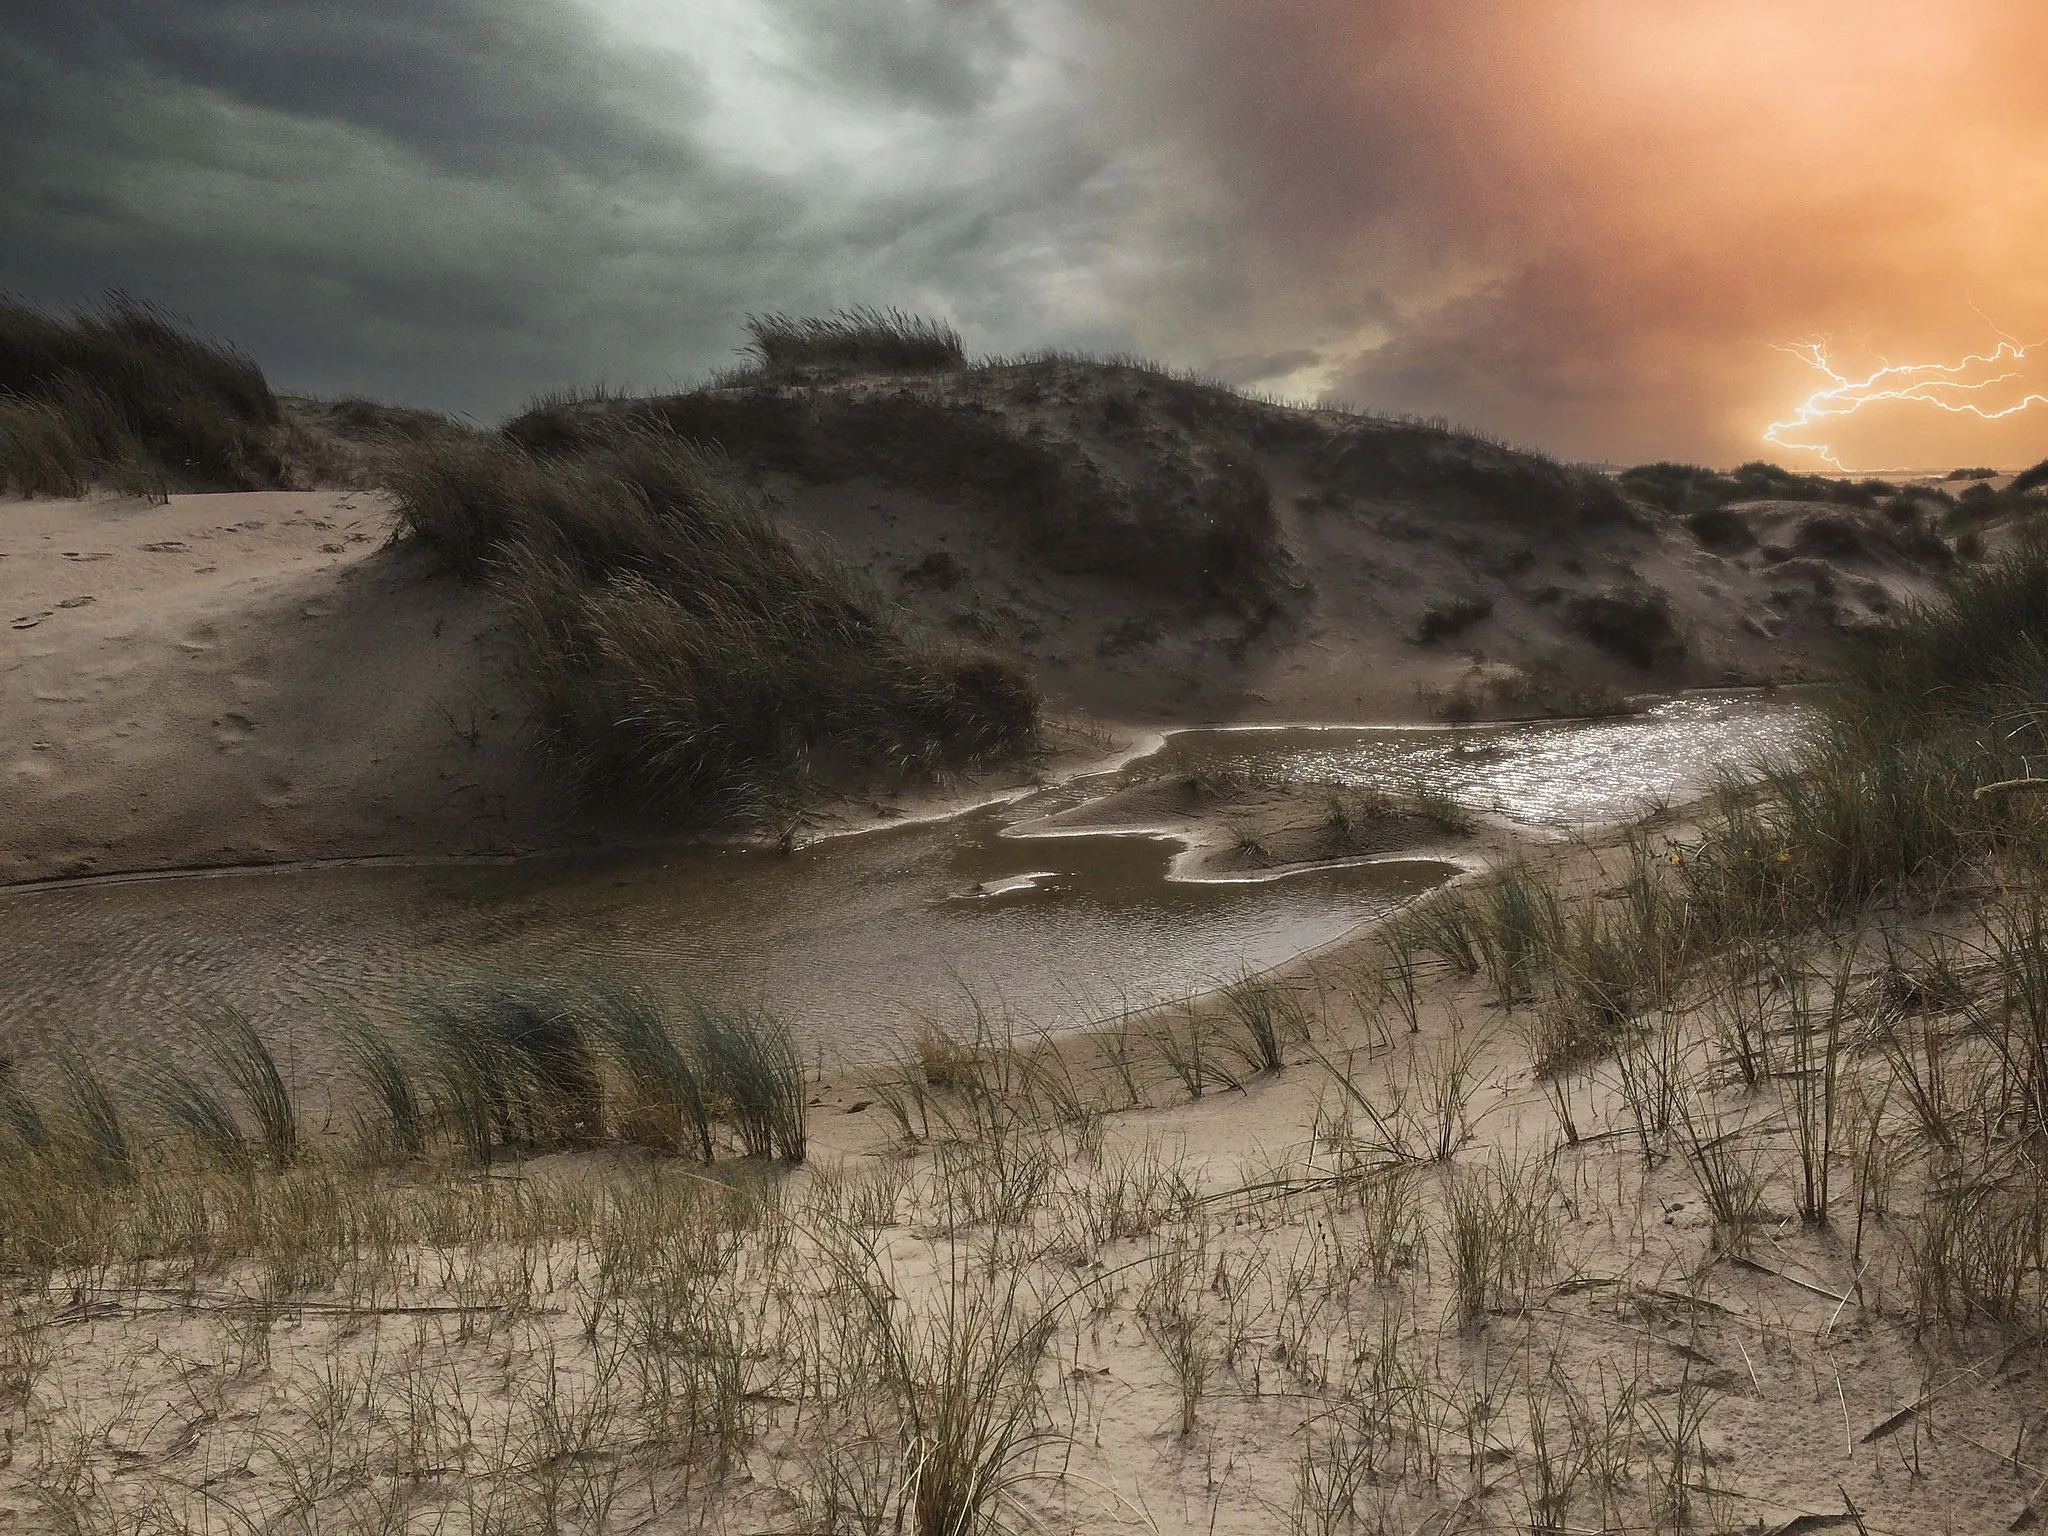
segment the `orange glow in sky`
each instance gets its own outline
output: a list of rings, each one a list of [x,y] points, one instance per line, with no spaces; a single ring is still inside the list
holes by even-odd
[[[1177,50],[1152,69],[1176,99],[1202,101],[1201,156],[1172,186],[1173,210],[1215,210],[1242,281],[1187,294],[1160,280],[1140,299],[1141,345],[1168,349],[1196,314],[1249,382],[1270,354],[1269,384],[1465,420],[1578,457],[1623,460],[1673,456],[1726,464],[1770,453],[1800,467],[2032,463],[2048,455],[2045,358],[1986,324],[1977,305],[2019,336],[2048,335],[2048,6],[2036,0],[1486,0],[1272,1],[1135,0]]]

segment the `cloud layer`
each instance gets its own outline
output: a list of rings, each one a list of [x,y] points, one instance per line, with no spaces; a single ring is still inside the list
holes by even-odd
[[[690,0],[306,0],[89,0],[67,7],[0,1],[0,287],[63,303],[118,285],[165,301],[252,349],[286,386],[366,392],[495,415],[542,387],[601,378],[652,386],[730,361],[747,311],[890,302],[951,315],[976,347],[1127,346],[1270,388],[1453,417],[1581,457],[1739,459],[1820,380],[1778,344],[1829,337],[1845,367],[1989,349],[1997,330],[2048,334],[2048,97],[2030,63],[2048,57],[2048,17],[2033,0],[1708,0],[1685,6],[1632,0],[1374,0]],[[1830,437],[1850,463],[2029,461],[2048,452],[2048,409],[1994,424],[1902,406],[1869,410]]]

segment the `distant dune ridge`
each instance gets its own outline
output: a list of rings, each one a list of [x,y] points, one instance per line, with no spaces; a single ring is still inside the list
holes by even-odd
[[[1260,400],[1137,361],[1054,354],[970,362],[946,325],[883,310],[755,318],[751,365],[671,396],[557,393],[490,431],[370,401],[276,397],[255,363],[131,299],[71,318],[0,305],[0,490],[32,497],[0,511],[0,619],[6,619],[0,878],[320,856],[529,848],[735,818],[774,826],[1033,771],[1031,753],[1067,750],[1075,715],[1116,726],[1234,720],[1448,718],[1606,710],[1634,690],[1814,677],[1841,634],[1879,624],[2032,507],[2048,465],[2007,485],[1840,484],[1755,465],[1727,474],[1674,464],[1603,474],[1435,422],[1384,419]]]

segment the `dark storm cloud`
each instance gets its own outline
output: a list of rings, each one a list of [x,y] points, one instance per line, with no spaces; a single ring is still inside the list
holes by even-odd
[[[407,6],[156,4],[9,7],[0,49],[0,284],[46,302],[76,302],[114,285],[162,300],[255,351],[281,380],[496,410],[535,384],[542,371],[579,361],[583,338],[558,310],[610,266],[603,246],[614,198],[713,190],[716,181],[685,136],[641,114],[664,100],[683,123],[693,85],[686,63],[610,57],[555,12],[492,0],[439,0]],[[753,216],[774,219],[776,198],[754,198]]]
[[[712,22],[747,22],[777,48],[736,60],[687,26],[701,6],[664,8],[635,35],[610,27],[611,10],[554,0],[324,0],[284,5],[225,0],[92,0],[75,7],[0,2],[0,287],[46,303],[78,303],[114,286],[158,299],[253,351],[283,387],[361,391],[495,415],[539,389],[595,377],[653,386],[732,360],[746,312],[880,301],[949,311],[991,344],[1044,329],[1043,270],[1088,261],[1104,211],[1103,159],[1044,102],[1003,98],[1008,71],[1024,46],[1010,6],[993,0],[882,0],[826,7],[793,0],[709,0]],[[716,75],[754,68],[753,85]]]
[[[671,171],[684,146],[641,121],[642,104],[687,91],[690,69],[680,56],[658,62],[599,52],[567,12],[518,0],[192,0],[72,0],[62,3],[0,5],[0,32],[44,69],[142,90],[196,89],[297,118],[330,120],[403,144],[414,154],[468,173],[507,169],[533,161]]]

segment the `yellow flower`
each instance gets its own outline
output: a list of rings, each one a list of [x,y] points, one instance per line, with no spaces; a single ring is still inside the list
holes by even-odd
[[[1789,852],[1781,850],[1776,856],[1778,862],[1788,862],[1790,857]]]

